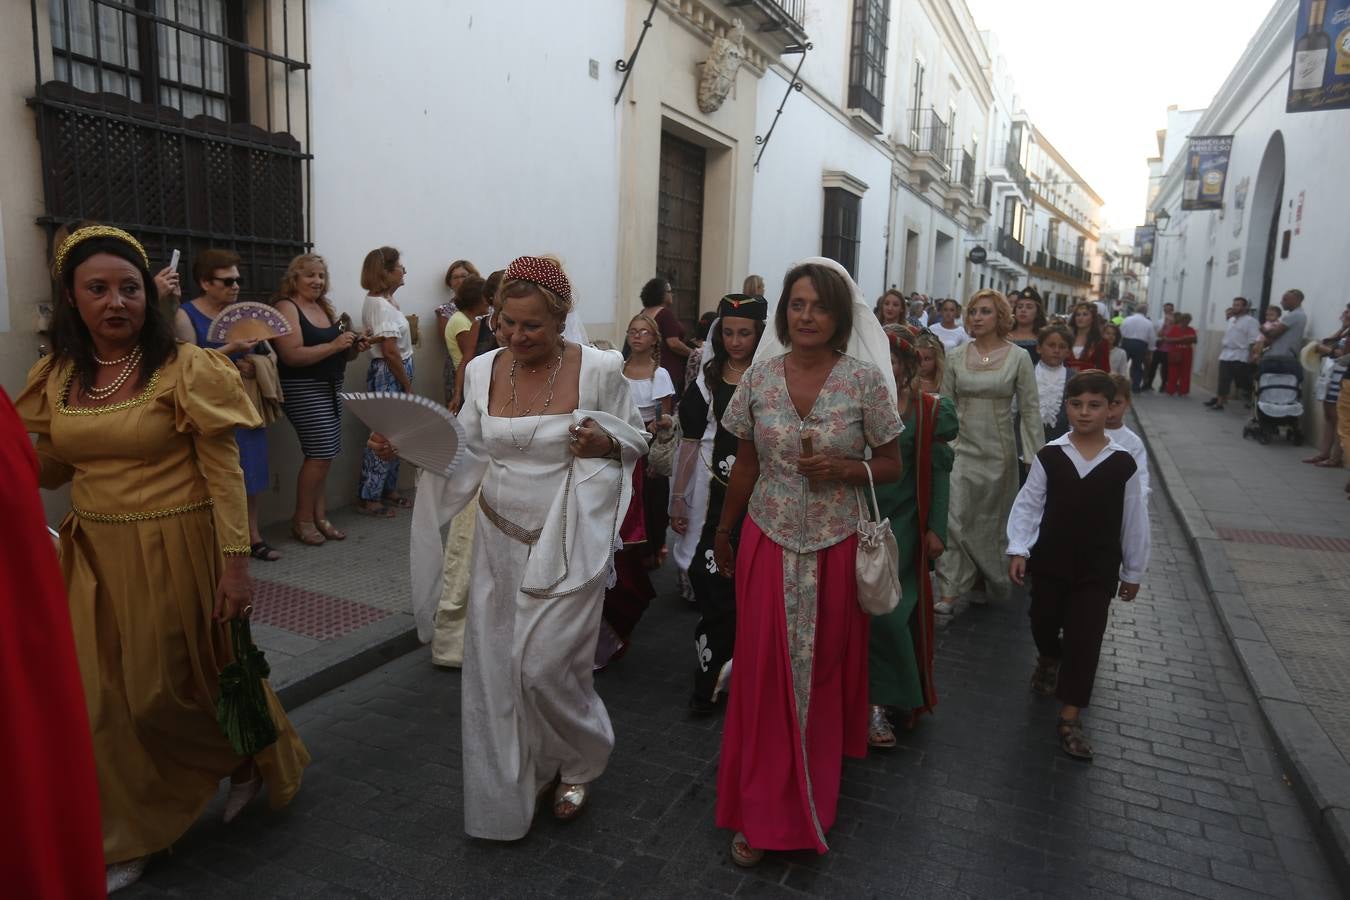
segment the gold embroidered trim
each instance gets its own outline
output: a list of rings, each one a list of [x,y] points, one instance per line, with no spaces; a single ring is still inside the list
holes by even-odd
[[[91,522],[107,524],[122,524],[166,518],[213,507],[213,498],[200,500],[164,509],[151,511],[114,514],[97,513],[73,507],[72,511],[82,519]]]
[[[247,556],[251,555],[252,549],[248,546],[241,546],[235,547],[227,546],[222,548],[222,554],[225,556]]]
[[[66,377],[56,405],[59,414],[77,416],[99,415],[118,411],[145,403],[150,397],[157,385],[160,377],[160,369],[154,370],[142,391],[136,397],[105,406],[73,408],[68,405],[69,393],[75,372],[73,367]]]
[[[506,519],[499,514],[490,506],[480,491],[478,498],[478,505],[488,520],[500,531],[507,536],[527,545],[535,545],[542,533],[543,528],[528,530]]]

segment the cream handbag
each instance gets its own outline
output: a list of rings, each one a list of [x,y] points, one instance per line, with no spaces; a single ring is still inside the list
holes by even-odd
[[[898,569],[898,546],[888,519],[881,518],[870,465],[865,459],[863,464],[867,472],[869,493],[872,505],[870,509],[864,504],[862,496],[858,496],[859,516],[856,558],[857,599],[864,612],[874,616],[884,615],[893,611],[899,603],[901,592]],[[876,518],[870,518],[874,509]]]

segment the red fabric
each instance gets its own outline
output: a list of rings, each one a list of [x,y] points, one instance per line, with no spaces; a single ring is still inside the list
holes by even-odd
[[[646,458],[640,458],[634,468],[632,499],[620,529],[620,535],[625,547],[616,553],[614,559],[616,581],[615,586],[606,590],[603,605],[603,616],[619,637],[626,642],[656,594],[643,560],[646,549],[645,514],[643,503],[643,493]]]
[[[1085,346],[1082,357],[1075,357],[1071,352],[1066,359],[1064,364],[1073,371],[1081,371],[1089,369],[1095,369],[1110,373],[1110,343],[1105,340],[1099,340],[1096,344]]]
[[[1171,343],[1179,339],[1189,338],[1193,339],[1197,336],[1195,330],[1187,326],[1174,325],[1166,331],[1165,336],[1168,340],[1168,376],[1166,390],[1168,394],[1186,396],[1189,392],[1193,361],[1194,343],[1181,344]]]
[[[828,830],[835,821],[843,756],[864,757],[867,752],[869,618],[860,609],[856,595],[856,536],[817,553],[818,601],[811,697],[804,743],[799,730],[788,649],[783,584],[783,551],[748,516],[744,521],[736,564],[737,621],[732,683],[721,747],[716,814],[717,827],[743,832],[752,847],[770,850],[829,849],[818,837],[811,818],[805,772],[810,771],[811,792],[822,830]]]
[[[3,712],[0,770],[5,775],[5,814],[11,824],[0,844],[0,885],[7,896],[44,900],[102,897],[105,889],[99,796],[85,701],[76,659],[66,595],[54,546],[46,528],[38,490],[38,462],[24,427],[7,395],[0,389],[0,505],[5,517],[5,539],[0,542],[0,708]]]
[[[935,617],[926,538],[932,490],[932,447],[940,399],[939,395],[920,392],[916,420],[917,434],[915,438],[915,473],[917,489],[917,512],[920,525],[915,567],[916,579],[920,594],[910,632],[914,643],[924,700],[924,706],[917,708],[914,713],[931,712],[937,702],[934,674],[935,649]]]
[[[685,383],[684,376],[687,365],[686,359],[678,356],[666,343],[671,337],[684,340],[686,335],[685,328],[673,312],[668,306],[664,306],[654,317],[660,331],[662,367],[666,369],[676,390],[677,397],[682,394]]]

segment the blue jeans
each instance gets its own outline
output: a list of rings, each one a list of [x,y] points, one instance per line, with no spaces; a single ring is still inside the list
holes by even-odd
[[[363,453],[360,479],[359,496],[365,502],[379,501],[383,496],[392,494],[397,490],[399,463],[397,458],[388,461],[382,460],[368,448]],[[383,358],[376,358],[371,361],[367,375],[367,391],[402,393],[402,389]],[[402,360],[409,379],[413,377],[413,360],[409,357]]]

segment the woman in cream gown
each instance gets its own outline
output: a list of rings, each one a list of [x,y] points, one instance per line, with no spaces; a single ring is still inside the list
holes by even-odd
[[[1031,357],[1006,338],[1012,326],[1012,310],[1002,293],[984,289],[973,296],[966,308],[965,325],[973,340],[948,352],[942,394],[956,405],[960,432],[954,446],[956,456],[951,478],[947,549],[936,561],[940,598],[934,609],[940,615],[951,615],[961,596],[973,588],[978,575],[983,577],[988,595],[1001,599],[1009,589],[1005,554],[1007,518],[1019,489],[1019,459],[1012,410],[1014,397],[1020,410],[1038,410],[1038,394]],[[1021,417],[1021,460],[1031,461],[1045,439],[1037,415]]]
[[[411,528],[413,605],[419,623],[430,616],[442,595],[443,554],[438,529],[473,500],[478,504],[465,639],[462,687],[462,729],[466,832],[473,837],[516,840],[528,833],[540,793],[556,782],[552,810],[559,819],[575,818],[586,802],[589,786],[605,769],[614,739],[608,715],[593,686],[592,666],[603,601],[620,523],[630,501],[632,467],[648,446],[617,355],[562,340],[563,319],[570,308],[571,287],[556,261],[523,256],[509,266],[500,291],[499,327],[507,338],[505,348],[475,358],[467,367],[460,418],[470,451],[449,480],[422,473]],[[390,452],[388,442],[378,433],[370,438],[377,452]]]

